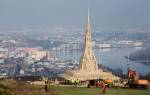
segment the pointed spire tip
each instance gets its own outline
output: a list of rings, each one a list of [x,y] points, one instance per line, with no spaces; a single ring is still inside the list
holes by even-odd
[[[89,6],[88,9],[88,23],[90,20],[90,15]]]

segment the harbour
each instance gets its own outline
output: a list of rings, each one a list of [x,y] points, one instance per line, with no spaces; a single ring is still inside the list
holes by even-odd
[[[93,49],[94,51],[94,53],[96,57],[98,64],[101,64],[108,67],[112,69],[120,69],[124,72],[122,73],[128,73],[126,72],[128,67],[127,65],[128,63],[130,67],[137,71],[141,74],[146,74],[150,72],[150,65],[147,65],[133,61],[130,61],[125,58],[125,56],[128,56],[129,54],[138,50],[142,48],[140,47],[126,47],[122,48],[113,48],[97,49]],[[79,59],[81,55],[82,51],[83,50],[76,49],[78,50],[72,50],[66,51],[68,50],[55,51],[57,57],[62,60],[76,60],[74,61],[79,62]]]

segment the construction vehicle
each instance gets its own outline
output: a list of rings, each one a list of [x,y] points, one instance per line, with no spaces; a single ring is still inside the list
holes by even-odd
[[[145,80],[139,79],[139,74],[135,71],[129,68],[128,69],[128,83],[126,84],[128,84],[130,88],[137,88],[148,89],[149,85],[149,84],[148,80]]]
[[[103,80],[103,81],[107,87],[112,87],[113,85],[113,80],[110,79],[107,79]]]

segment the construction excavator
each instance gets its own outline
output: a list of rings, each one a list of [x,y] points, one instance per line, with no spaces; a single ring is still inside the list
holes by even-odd
[[[139,74],[135,71],[128,67],[128,84],[130,88],[137,88],[148,89],[149,88],[149,84],[148,80],[139,79]]]

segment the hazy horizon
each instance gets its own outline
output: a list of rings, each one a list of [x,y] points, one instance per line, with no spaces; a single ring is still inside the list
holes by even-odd
[[[86,18],[87,14],[87,10],[88,6],[90,7],[91,23],[93,25],[96,27],[149,27],[150,25],[150,14],[149,10],[150,8],[149,3],[150,5],[150,0],[0,0],[0,27],[8,27],[33,26],[37,27],[46,26],[60,26],[81,25],[85,25]]]

